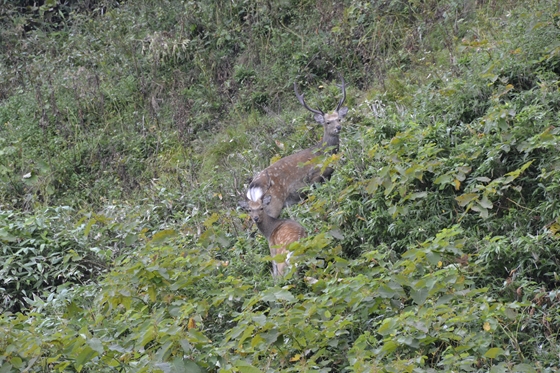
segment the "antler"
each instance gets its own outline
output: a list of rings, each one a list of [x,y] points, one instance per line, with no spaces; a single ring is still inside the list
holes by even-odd
[[[297,87],[297,83],[295,81],[294,83],[294,90],[297,98],[300,103],[308,110],[315,114],[317,114],[323,116],[324,114],[321,110],[313,109],[308,106],[304,100],[303,94],[298,93]]]
[[[343,95],[337,106],[335,111],[338,112],[344,102],[346,98],[345,83],[344,79],[341,74],[340,76],[341,80],[342,83],[340,87],[342,89]]]

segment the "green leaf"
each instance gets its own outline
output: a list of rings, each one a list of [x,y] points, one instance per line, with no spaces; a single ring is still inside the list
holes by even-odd
[[[15,242],[19,239],[17,237],[9,233],[6,229],[7,228],[0,228],[0,240],[8,242]]]
[[[524,364],[526,363],[522,363],[520,364],[516,364],[516,365],[512,367],[512,371],[518,373],[536,373],[540,371],[536,369],[534,365]]]
[[[239,339],[238,344],[238,348],[241,349],[244,341],[253,335],[254,329],[255,331],[255,326],[253,325],[249,325],[243,332],[243,333]]]
[[[446,184],[451,184],[451,183],[454,179],[455,178],[451,175],[447,174],[445,174],[438,176],[433,183],[437,185],[441,184],[445,185]]]
[[[328,232],[333,238],[340,240],[344,239],[344,234],[338,229],[333,229]]]
[[[281,334],[276,330],[272,330],[264,333],[261,333],[260,336],[266,341],[267,345],[270,345],[274,343],[278,340],[278,336]]]
[[[153,340],[155,336],[155,332],[154,327],[153,325],[148,325],[148,328],[143,331],[142,330],[143,336],[143,337],[141,341],[140,342],[140,346],[143,347],[148,343]]]
[[[262,299],[264,301],[270,301],[283,300],[291,302],[295,299],[294,297],[288,290],[284,289],[275,288],[271,288],[264,292]]]
[[[23,367],[23,362],[21,358],[16,356],[10,359],[10,363],[16,368],[18,368],[18,369]]]
[[[84,230],[84,236],[88,236],[90,232],[92,227],[97,221],[95,218],[90,218]]]
[[[484,194],[481,200],[477,201],[479,205],[486,209],[492,209],[493,207],[493,205],[491,201],[489,201],[487,196],[485,195]]]
[[[383,322],[379,329],[378,328],[378,333],[384,336],[388,335],[389,334],[395,334],[396,329],[394,328],[397,324],[397,320],[394,318],[389,318],[384,320],[383,321]]]
[[[167,229],[169,230],[163,230],[158,232],[154,234],[150,242],[152,244],[159,244],[170,238],[177,236],[177,232],[176,231],[172,229]]]
[[[102,354],[104,351],[103,345],[100,339],[96,338],[92,338],[92,339],[87,340],[87,343],[92,349],[100,354]]]
[[[496,347],[489,349],[484,355],[484,357],[492,359],[496,358],[497,356],[504,355],[505,351],[501,348]]]
[[[391,353],[395,351],[397,349],[398,345],[395,341],[390,340],[385,342],[382,348],[382,351],[386,353]]]
[[[204,334],[199,331],[195,329],[191,329],[188,331],[189,341],[191,343],[197,344],[199,345],[208,343],[210,341]]]
[[[532,161],[527,162],[521,167],[518,169],[513,171],[506,174],[504,175],[506,176],[510,176],[514,179],[521,175],[521,173],[525,171],[534,161],[535,160],[530,160]]]
[[[384,298],[391,298],[398,294],[397,293],[394,289],[390,288],[387,284],[381,284],[378,289],[379,295]]]
[[[466,193],[462,195],[455,198],[459,205],[462,207],[466,206],[469,203],[477,199],[479,195],[476,193]]]
[[[379,177],[373,177],[369,182],[366,188],[366,192],[370,194],[374,194],[377,190],[380,185],[382,185],[382,179]]]
[[[80,353],[76,358],[75,363],[75,365],[80,372],[82,366],[87,363],[91,361],[94,357],[98,355],[98,353],[88,346],[87,345],[82,347],[82,349]]]
[[[138,235],[134,234],[126,234],[124,241],[126,246],[130,246],[134,244],[138,239]]]
[[[416,304],[420,305],[424,304],[429,294],[429,292],[427,288],[421,288],[423,289],[415,290],[411,290],[410,294],[412,299]]]
[[[217,220],[218,222],[219,216],[217,213],[213,213],[207,220],[203,222],[203,224],[206,228],[210,228]]]
[[[179,341],[179,343],[181,346],[184,352],[188,354],[189,353],[192,351],[192,346],[187,339],[183,339]]]
[[[262,371],[247,362],[243,360],[239,360],[235,362],[235,364],[236,368],[242,373],[262,373]]]
[[[425,192],[416,192],[409,195],[408,197],[410,200],[414,200],[427,197],[427,192],[423,191]]]
[[[204,371],[202,368],[193,361],[180,358],[177,358],[173,360],[173,364],[176,373],[203,373]]]

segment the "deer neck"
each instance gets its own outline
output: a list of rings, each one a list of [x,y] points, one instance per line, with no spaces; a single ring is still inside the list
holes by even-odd
[[[278,226],[282,221],[282,220],[274,218],[270,216],[265,213],[264,216],[263,221],[259,223],[257,223],[257,227],[266,238],[269,239],[271,235]]]
[[[318,150],[322,152],[322,153],[326,153],[327,151],[331,154],[334,154],[338,152],[339,148],[339,136],[337,135],[325,135],[317,145]]]

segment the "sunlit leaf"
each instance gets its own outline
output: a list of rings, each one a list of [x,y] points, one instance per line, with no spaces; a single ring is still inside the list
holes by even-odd
[[[454,179],[453,182],[455,189],[455,190],[459,190],[461,186],[461,182],[457,179]]]
[[[492,359],[496,358],[497,356],[504,355],[505,351],[501,348],[493,347],[495,348],[490,348],[484,355],[484,357]]]
[[[392,334],[394,333],[396,329],[395,328],[397,324],[397,320],[393,318],[384,319],[382,325],[378,328],[378,333],[385,336],[385,335]]]
[[[466,193],[462,195],[455,198],[460,206],[464,207],[465,206],[469,203],[477,199],[480,196],[476,193]]]
[[[211,227],[217,220],[218,222],[219,216],[217,213],[213,213],[212,215],[205,220],[203,224],[207,228]]]
[[[290,362],[295,362],[300,360],[301,359],[301,355],[299,354],[295,354],[294,356],[290,358]]]
[[[156,245],[154,244],[159,244],[170,238],[177,236],[177,232],[175,230],[171,229],[166,229],[168,230],[163,230],[158,232],[153,235],[151,240],[150,243]]]

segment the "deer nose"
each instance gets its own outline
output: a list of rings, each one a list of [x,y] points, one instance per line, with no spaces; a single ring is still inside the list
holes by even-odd
[[[259,222],[259,218],[260,217],[256,216],[254,217],[253,218],[254,222],[257,223]]]
[[[342,128],[341,125],[338,125],[335,127],[337,131],[338,133],[341,129]]]

